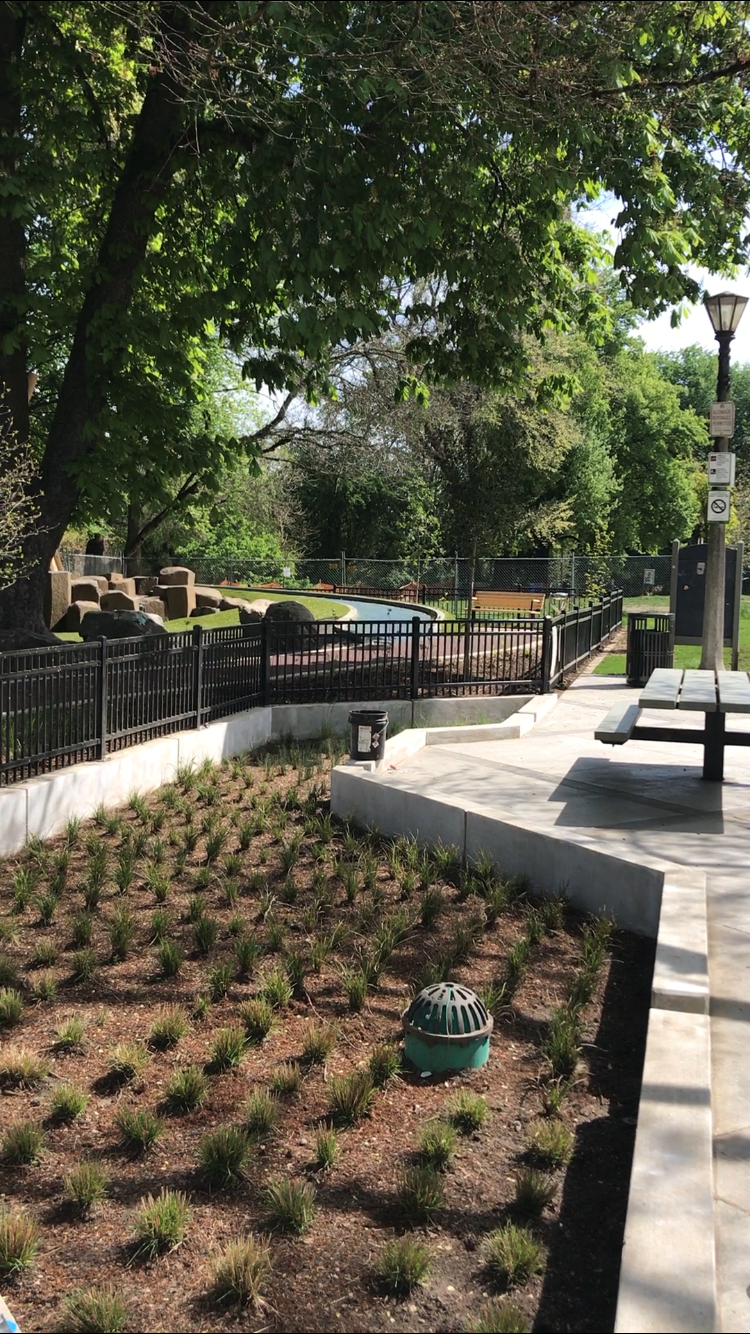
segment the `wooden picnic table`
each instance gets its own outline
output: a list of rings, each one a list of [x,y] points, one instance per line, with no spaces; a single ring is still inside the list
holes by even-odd
[[[613,707],[595,732],[595,738],[607,744],[623,744],[631,739],[681,744],[698,743],[704,746],[703,778],[711,781],[723,781],[724,751],[727,745],[750,746],[750,732],[726,732],[726,713],[750,713],[750,680],[746,672],[667,669],[661,668],[652,673],[636,704],[619,704]],[[704,714],[704,727],[696,728],[639,725],[641,713],[648,710],[698,712]]]

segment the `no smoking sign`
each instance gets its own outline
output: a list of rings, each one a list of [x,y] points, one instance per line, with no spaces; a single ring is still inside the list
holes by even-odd
[[[708,523],[728,523],[730,516],[731,495],[730,491],[710,490],[708,493],[707,512]]]

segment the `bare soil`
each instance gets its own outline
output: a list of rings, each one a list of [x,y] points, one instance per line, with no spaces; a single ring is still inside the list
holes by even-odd
[[[26,1008],[17,1027],[1,1030],[3,1048],[20,1043],[51,1061],[51,1074],[36,1087],[0,1089],[0,1129],[28,1117],[44,1125],[45,1147],[40,1162],[22,1167],[0,1163],[0,1204],[28,1209],[42,1228],[36,1263],[5,1287],[5,1297],[24,1331],[57,1329],[64,1294],[86,1285],[112,1281],[128,1300],[130,1330],[263,1331],[460,1331],[471,1327],[484,1301],[498,1294],[485,1264],[483,1237],[515,1215],[514,1188],[530,1128],[548,1107],[549,1073],[541,1048],[549,1020],[581,962],[583,920],[571,913],[532,947],[528,968],[510,1003],[497,1007],[490,1061],[485,1067],[439,1080],[404,1071],[375,1095],[371,1114],[340,1134],[341,1158],[328,1173],[315,1169],[315,1131],[329,1116],[330,1079],[365,1064],[376,1042],[401,1042],[401,1015],[430,961],[447,948],[461,924],[479,923],[470,957],[451,974],[479,992],[504,975],[508,950],[527,928],[530,897],[516,898],[489,926],[481,895],[442,880],[446,908],[429,929],[418,923],[423,898],[414,851],[353,831],[326,825],[328,774],[334,758],[330,744],[300,753],[245,758],[201,775],[198,787],[175,786],[146,800],[147,811],[123,810],[108,830],[104,811],[72,838],[66,884],[50,926],[42,927],[34,900],[19,912],[12,885],[19,866],[40,871],[35,897],[49,887],[63,839],[0,866],[1,958],[18,966]],[[612,1330],[653,963],[650,943],[616,931],[592,1001],[582,1011],[580,1062],[558,1112],[575,1137],[573,1161],[556,1173],[556,1199],[531,1226],[546,1247],[543,1275],[512,1293],[534,1330]],[[387,1294],[374,1279],[374,1262],[384,1242],[406,1230],[397,1195],[399,1176],[415,1162],[419,1132],[459,1087],[486,1097],[490,1115],[480,1131],[460,1138],[458,1153],[446,1174],[446,1206],[429,1227],[414,1230],[434,1258],[426,1283],[401,1300]],[[174,1068],[194,1062],[206,1068],[216,1031],[236,1021],[239,1004],[256,993],[268,968],[296,951],[305,957],[341,923],[344,934],[278,1015],[275,1029],[261,1046],[249,1046],[238,1070],[210,1075],[209,1098],[198,1112],[177,1117],[164,1108],[164,1087]],[[339,1039],[325,1066],[306,1069],[300,1092],[281,1099],[276,1129],[253,1149],[245,1179],[236,1190],[210,1192],[197,1172],[197,1147],[206,1130],[241,1123],[244,1099],[286,1061],[298,1060],[310,1020],[336,1022]],[[315,1183],[318,1211],[311,1229],[300,1238],[272,1235],[272,1272],[263,1310],[217,1303],[212,1293],[211,1258],[230,1238],[269,1228],[260,1191],[269,1177],[283,1173]],[[133,1260],[132,1225],[140,1199],[163,1187],[187,1191],[193,1210],[184,1244],[148,1264]],[[172,1051],[151,1051],[141,1080],[118,1086],[108,1077],[110,1051],[119,1041],[148,1038],[155,1009],[179,1002],[193,1015],[189,1030]],[[349,1010],[341,971],[362,959],[384,919],[405,907],[412,923],[359,1013]],[[98,972],[85,984],[71,981],[73,919],[83,906],[83,886],[97,843],[109,849],[107,877],[100,904],[91,912]],[[161,977],[152,938],[156,896],[145,875],[158,857],[174,872],[164,905],[186,960],[176,979]],[[235,957],[231,923],[262,946],[258,964],[248,979],[234,975],[228,995],[196,1015],[196,997],[209,994],[209,969]],[[62,1199],[64,1174],[83,1158],[99,1160],[109,1173],[108,1197],[83,1218],[72,1215]],[[123,1152],[113,1117],[122,1103],[154,1110],[163,1117],[164,1135],[151,1152],[139,1157]],[[48,1118],[49,1095],[60,1080],[71,1081],[91,1095],[85,1113],[68,1126]],[[196,953],[188,909],[193,892],[205,895],[205,913],[219,923],[218,939],[206,958]],[[107,924],[123,905],[134,914],[134,939],[126,959],[112,962]],[[351,903],[343,890],[342,867],[364,853],[378,859],[374,888],[359,887]],[[131,886],[121,894],[111,878],[123,849],[140,836],[144,843]],[[83,1050],[66,1054],[56,1044],[56,1028],[74,1014],[87,1023]],[[214,816],[228,836],[219,858],[208,865],[202,822]],[[34,951],[43,940],[55,946],[58,959],[44,971],[34,965]],[[58,983],[52,999],[34,1000],[41,970]],[[283,849],[300,834],[299,858],[288,873],[281,866]],[[187,817],[201,836],[179,866]],[[246,820],[257,822],[246,851],[239,850],[239,830]]]

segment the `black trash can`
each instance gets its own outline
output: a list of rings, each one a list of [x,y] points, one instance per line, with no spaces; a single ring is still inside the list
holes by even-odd
[[[385,711],[363,709],[351,711],[349,715],[350,735],[350,756],[352,760],[372,760],[378,762],[384,758],[386,737],[388,722],[388,715]]]
[[[652,672],[658,668],[672,668],[674,664],[674,615],[670,613],[638,613],[628,613],[626,670],[628,686],[642,686],[647,682]]]

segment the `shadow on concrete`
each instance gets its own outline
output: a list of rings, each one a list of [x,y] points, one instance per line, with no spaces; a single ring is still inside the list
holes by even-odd
[[[702,765],[677,765],[613,762],[607,758],[580,756],[547,797],[548,802],[563,806],[554,823],[559,826],[583,828],[649,830],[667,821],[671,832],[695,832],[697,820],[703,833],[723,834],[722,785],[702,782]]]
[[[615,1319],[621,1258],[647,1030],[655,943],[633,935],[617,934],[598,1029],[589,1053],[589,1091],[601,1099],[603,1116],[582,1125],[577,1132],[575,1151],[565,1177],[558,1225],[548,1230],[548,1258],[534,1331],[612,1331]]]

